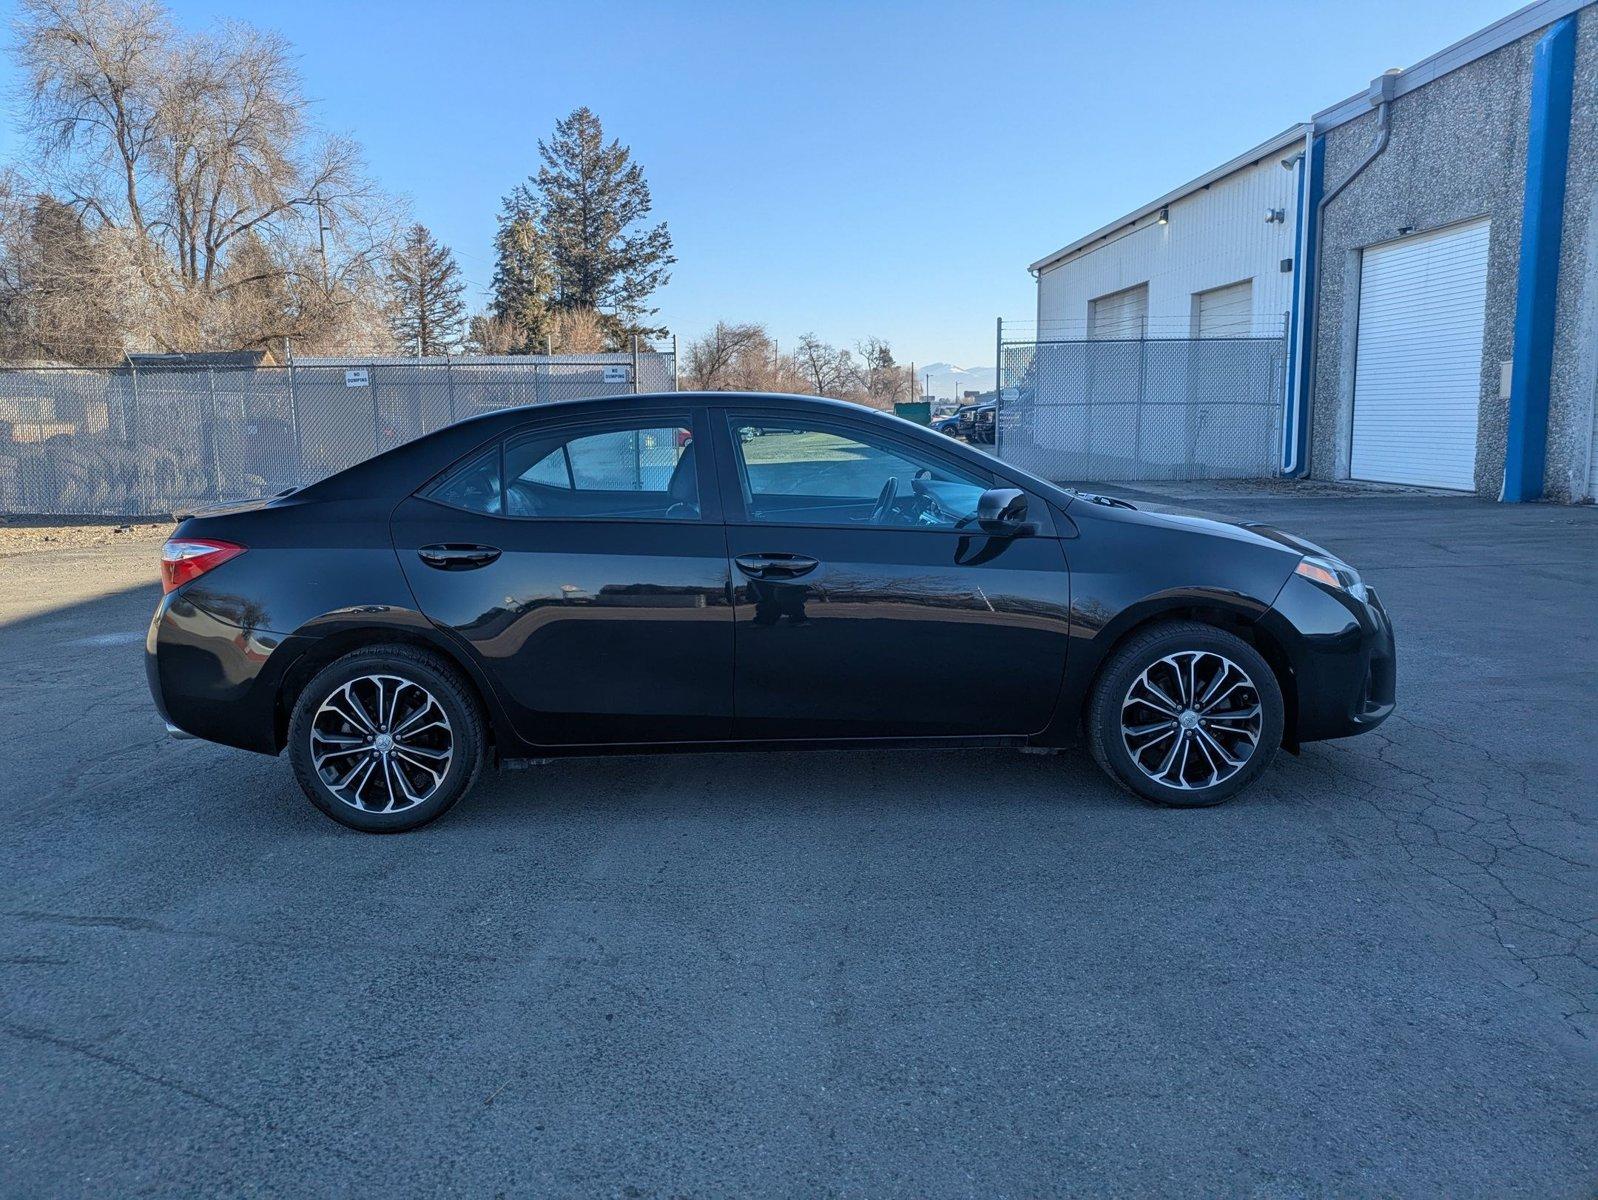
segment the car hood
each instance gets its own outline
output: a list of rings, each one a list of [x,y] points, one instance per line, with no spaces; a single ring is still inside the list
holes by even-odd
[[[1301,537],[1259,522],[1232,522],[1182,514],[1153,512],[1132,507],[1108,507],[1097,504],[1088,507],[1094,516],[1112,520],[1125,520],[1144,525],[1215,536],[1272,549],[1297,557],[1313,553],[1336,558],[1321,547]],[[1072,505],[1073,516],[1081,513],[1082,509]]]

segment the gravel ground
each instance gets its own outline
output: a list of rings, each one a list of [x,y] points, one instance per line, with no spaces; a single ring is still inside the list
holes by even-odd
[[[1347,555],[1382,592],[1400,635],[1400,712],[1375,734],[1287,755],[1232,805],[1190,813],[1142,807],[1105,781],[1083,757],[992,752],[764,754],[571,761],[491,778],[446,818],[416,835],[374,839],[339,829],[303,801],[282,761],[164,737],[144,689],[141,639],[156,598],[153,537],[14,554],[0,578],[0,717],[8,736],[0,869],[0,1195],[1031,1196],[1035,1195],[1591,1197],[1598,1182],[1594,800],[1598,512],[1413,496],[1283,497],[1214,492],[1153,499],[1275,521]]]
[[[174,527],[171,521],[155,522],[141,519],[128,522],[112,521],[85,523],[66,518],[37,518],[25,521],[14,518],[7,520],[0,517],[0,558],[11,554],[109,547],[157,545],[166,538]]]

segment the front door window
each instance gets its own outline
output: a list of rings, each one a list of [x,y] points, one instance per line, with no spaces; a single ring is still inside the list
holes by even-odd
[[[752,521],[765,523],[961,529],[973,522],[982,492],[992,484],[991,476],[979,470],[956,465],[904,442],[833,423],[735,414],[729,418],[746,512]]]

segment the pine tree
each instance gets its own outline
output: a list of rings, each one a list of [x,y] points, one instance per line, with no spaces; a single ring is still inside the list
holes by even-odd
[[[530,197],[525,195],[525,189],[518,189],[507,201],[494,244],[496,261],[492,284],[492,315],[515,330],[516,353],[542,353],[550,329],[550,310],[553,281],[549,247],[537,224]]]
[[[642,327],[641,320],[656,313],[646,302],[670,277],[672,240],[664,223],[632,232],[652,209],[650,190],[639,165],[631,161],[630,150],[615,140],[606,143],[599,118],[584,106],[557,122],[553,138],[538,143],[543,164],[536,177],[536,193],[524,185],[511,198],[527,204],[535,201],[552,260],[556,309],[588,309],[602,314],[613,340],[619,343],[630,333],[657,335],[665,330]]]
[[[417,222],[407,232],[391,259],[389,280],[396,297],[390,323],[396,340],[406,352],[427,356],[447,354],[460,342],[465,321],[464,285],[452,252],[436,240],[426,227]]]

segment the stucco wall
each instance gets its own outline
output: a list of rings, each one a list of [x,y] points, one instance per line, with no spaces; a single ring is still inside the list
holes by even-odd
[[[1545,490],[1550,499],[1594,499],[1591,456],[1598,455],[1598,430],[1593,411],[1598,402],[1598,8],[1588,7],[1578,17],[1575,85],[1558,291],[1559,296],[1552,377]]]
[[[1390,143],[1384,153],[1326,208],[1323,228],[1310,458],[1311,474],[1318,478],[1347,478],[1351,443],[1354,365],[1356,360],[1360,251],[1367,246],[1485,216],[1491,223],[1475,478],[1478,493],[1496,498],[1502,485],[1508,402],[1500,398],[1500,364],[1512,356],[1533,48],[1544,29],[1454,71],[1392,103]],[[1547,489],[1551,498],[1569,499],[1573,472],[1585,471],[1585,445],[1576,461],[1573,449],[1590,426],[1591,348],[1579,330],[1585,306],[1590,330],[1594,134],[1591,126],[1596,10],[1589,6],[1578,17],[1578,120],[1586,123],[1572,138],[1556,352],[1554,410],[1550,415]],[[1346,177],[1375,141],[1375,110],[1325,133],[1327,190]],[[1581,399],[1584,370],[1589,396]]]

